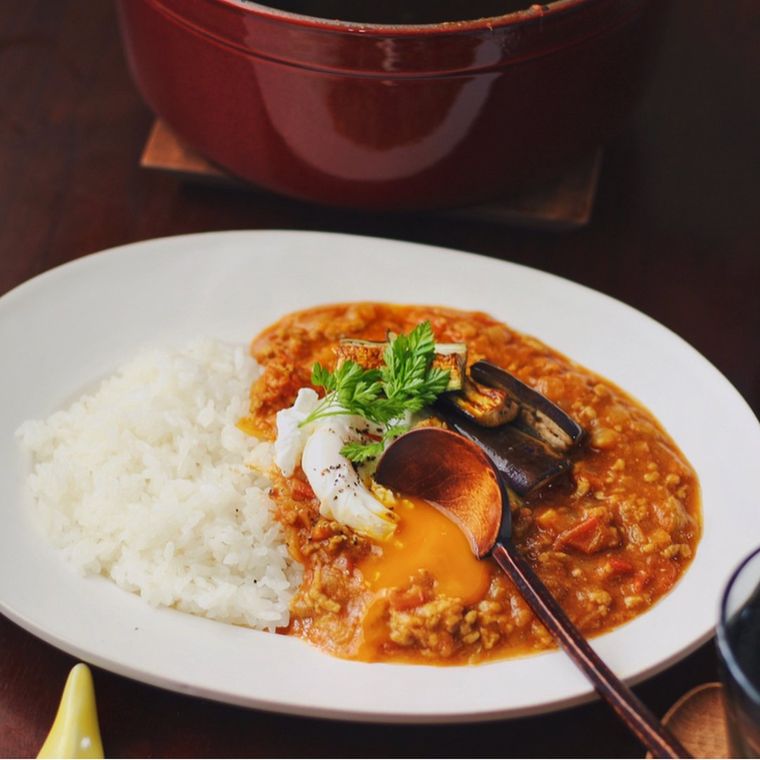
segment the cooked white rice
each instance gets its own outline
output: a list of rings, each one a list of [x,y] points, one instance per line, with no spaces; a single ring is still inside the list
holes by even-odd
[[[34,461],[28,484],[42,531],[83,574],[104,574],[153,605],[164,605],[227,622],[270,630],[288,623],[288,604],[301,578],[301,567],[290,558],[268,497],[266,480],[252,471],[248,464],[266,465],[271,459],[271,444],[257,442],[236,428],[236,423],[247,411],[249,388],[259,369],[243,348],[203,339],[175,352],[153,350],[140,355],[99,386],[98,390],[45,420],[25,422],[16,433]]]

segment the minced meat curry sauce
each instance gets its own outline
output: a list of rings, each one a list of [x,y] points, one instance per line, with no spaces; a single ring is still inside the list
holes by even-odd
[[[251,413],[243,426],[260,437],[275,438],[275,412],[291,405],[299,388],[308,386],[314,361],[333,368],[336,342],[345,337],[382,341],[389,332],[406,333],[427,319],[439,343],[467,343],[468,365],[482,358],[499,365],[556,403],[587,430],[587,441],[574,458],[570,476],[525,500],[511,499],[514,541],[575,623],[588,636],[617,626],[644,612],[674,585],[693,557],[700,534],[699,485],[694,471],[654,417],[613,384],[580,367],[535,339],[520,334],[481,312],[463,312],[441,307],[356,303],[317,307],[287,315],[252,340],[251,352],[265,369],[251,389]],[[459,528],[428,504],[377,489],[375,495],[399,515],[397,529],[389,541],[378,544],[319,514],[319,504],[299,467],[290,479],[274,473],[272,495],[292,555],[305,565],[304,582],[292,601],[289,631],[335,655],[359,660],[446,664],[478,662],[552,647],[552,640],[515,588],[491,560],[476,560]]]

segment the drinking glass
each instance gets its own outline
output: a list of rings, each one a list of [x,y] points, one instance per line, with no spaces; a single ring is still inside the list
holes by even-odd
[[[717,644],[722,676],[729,742],[733,756],[743,758],[760,757],[760,547],[741,563],[730,579],[722,600],[717,630]]]

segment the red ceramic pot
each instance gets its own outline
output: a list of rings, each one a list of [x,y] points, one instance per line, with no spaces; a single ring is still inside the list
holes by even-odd
[[[243,0],[119,0],[122,28],[132,72],[147,103],[194,148],[232,173],[278,193],[327,204],[370,209],[408,209],[470,204],[497,197],[557,167],[606,140],[630,112],[648,74],[665,0],[564,0],[497,17],[462,22],[419,25],[356,24],[298,15]]]

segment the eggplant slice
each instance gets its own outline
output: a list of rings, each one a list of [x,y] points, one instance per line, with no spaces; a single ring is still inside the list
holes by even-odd
[[[346,361],[352,361],[366,369],[378,369],[383,366],[385,352],[389,345],[390,340],[393,336],[389,334],[389,341],[384,342],[345,338],[341,339],[335,350],[336,356],[336,365],[339,366]],[[436,343],[432,366],[449,372],[449,380],[446,392],[461,390],[466,379],[465,369],[467,356],[467,346],[463,343],[454,343],[442,344]]]
[[[465,374],[460,393],[451,394],[450,399],[463,413],[471,418],[480,425],[487,427],[496,427],[513,421],[518,414],[520,409],[519,405],[509,393],[502,389],[477,383]]]
[[[513,398],[520,407],[515,423],[526,431],[538,437],[552,448],[560,452],[567,452],[579,443],[585,434],[583,428],[560,408],[544,396],[501,368],[486,361],[477,361],[470,369],[471,376],[476,382],[504,390]]]
[[[435,411],[449,427],[478,444],[490,458],[504,480],[505,484],[521,497],[525,497],[538,490],[551,481],[569,471],[571,467],[570,460],[557,453],[543,441],[530,435],[511,424],[507,424],[496,427],[484,427],[459,409],[451,397],[441,396],[435,404]]]

